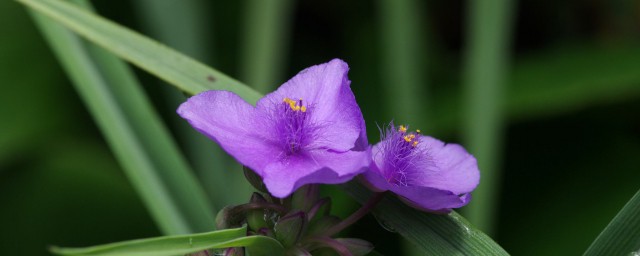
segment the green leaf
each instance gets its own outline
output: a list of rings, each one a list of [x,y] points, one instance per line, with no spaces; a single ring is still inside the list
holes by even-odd
[[[387,195],[372,212],[380,223],[388,229],[398,233],[418,246],[425,254],[432,255],[509,255],[506,251],[485,234],[478,230],[460,215],[454,212],[446,215],[440,215],[422,212],[408,206],[393,196]],[[359,202],[364,203],[373,193],[357,182],[353,181],[342,187]]]
[[[232,91],[251,103],[255,103],[262,96],[254,90],[220,72],[209,67],[159,43],[121,26],[63,1],[47,0],[17,0],[20,2],[42,13],[59,22],[88,40],[108,50],[118,56],[149,72],[188,93],[195,94],[207,90],[223,90]]]
[[[477,158],[479,167],[482,172],[482,182],[474,191],[474,200],[464,209],[467,217],[475,224],[489,234],[493,232],[500,186],[499,178],[501,174],[499,163],[504,131],[505,119],[504,109],[502,105],[508,71],[508,64],[507,60],[510,55],[511,27],[515,5],[513,1],[505,0],[495,0],[493,1],[474,1],[469,5],[467,24],[467,36],[469,43],[466,50],[465,71],[465,101],[463,133],[465,141],[470,153]]]
[[[381,59],[380,65],[384,71],[381,75],[385,97],[378,99],[385,105],[388,110],[385,116],[392,117],[397,124],[408,124],[415,128],[429,130],[431,106],[425,61],[426,37],[425,31],[429,25],[422,20],[425,1],[415,0],[404,0],[400,1],[388,0],[377,0],[380,29]]]
[[[636,255],[640,253],[640,189],[614,218],[600,234],[587,250],[584,255]]]
[[[166,86],[165,82],[158,81],[153,87],[158,89],[163,97],[163,104],[158,108],[159,113],[166,118],[166,122],[172,127],[184,151],[205,191],[212,202],[213,206],[219,209],[226,205],[235,205],[245,203],[252,190],[238,171],[239,165],[218,144],[211,140],[203,139],[203,135],[196,130],[180,116],[175,114],[177,106],[185,101],[185,95],[180,91],[170,86]],[[209,60],[209,56],[217,56],[214,37],[218,34],[210,28],[210,21],[213,15],[210,4],[206,1],[140,0],[131,2],[136,11],[135,16],[140,17],[142,32],[148,32],[149,36],[187,55],[204,61]],[[220,187],[225,187],[225,193],[221,193]]]
[[[280,81],[286,68],[285,61],[287,57],[289,39],[292,28],[292,12],[294,8],[294,1],[290,0],[273,0],[269,1],[257,0],[249,0],[244,2],[244,11],[243,15],[244,21],[243,35],[241,43],[241,65],[239,78],[255,88],[258,91],[264,93],[274,90]]]
[[[284,249],[275,239],[264,236],[246,236],[246,226],[241,228],[222,230],[198,234],[171,236],[133,240],[102,245],[83,248],[66,248],[52,247],[51,251],[56,254],[63,255],[120,255],[149,256],[164,256],[181,255],[198,252],[209,249],[217,249],[233,247],[246,247],[247,251],[253,256],[270,255],[282,255]]]
[[[545,116],[563,114],[583,109],[589,106],[633,99],[640,96],[640,72],[636,72],[640,69],[640,47],[636,45],[622,46],[618,48],[597,47],[576,44],[568,46],[534,53],[515,60],[513,64],[513,70],[508,78],[503,105],[503,109],[509,120],[521,121]],[[457,97],[461,92],[453,86],[449,86],[450,90],[443,92],[442,96],[433,99],[438,107],[434,109],[434,123],[438,123],[437,133],[450,133],[458,129],[462,119],[462,113],[463,101]]]
[[[88,45],[65,28],[39,13],[33,12],[33,16],[88,107],[134,187],[141,196],[152,216],[165,234],[181,234],[197,231],[212,230],[214,226],[213,209],[209,206],[199,185],[193,176],[189,167],[141,89],[132,72],[124,63],[106,51],[93,45]],[[88,8],[87,2],[79,2]]]

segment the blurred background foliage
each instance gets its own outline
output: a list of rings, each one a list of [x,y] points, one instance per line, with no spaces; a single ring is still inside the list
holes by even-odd
[[[482,7],[463,1],[302,1],[284,0],[262,1],[147,0],[127,1],[93,1],[99,14],[146,34],[253,86],[262,93],[270,91],[303,68],[338,57],[350,63],[352,86],[366,119],[370,142],[378,140],[377,126],[392,120],[409,124],[446,141],[462,143],[479,157],[484,179],[494,180],[462,213],[514,255],[561,255],[582,253],[639,187],[640,169],[637,161],[640,151],[640,2],[632,0],[548,1],[487,1],[493,4]],[[121,170],[92,119],[23,7],[12,1],[0,1],[0,79],[4,91],[0,95],[0,255],[46,255],[46,245],[83,246],[160,234]],[[153,101],[188,156],[215,208],[244,202],[251,191],[241,176],[240,167],[215,145],[193,131],[175,115],[175,109],[186,97],[143,72],[136,72]],[[371,216],[351,230],[353,234],[373,241],[384,255],[411,249],[390,232],[390,239],[370,236],[372,230],[381,230]],[[357,206],[338,189],[326,188],[325,192],[336,196],[335,213],[344,216]],[[476,212],[493,213],[484,218]],[[492,152],[478,154],[480,148]]]

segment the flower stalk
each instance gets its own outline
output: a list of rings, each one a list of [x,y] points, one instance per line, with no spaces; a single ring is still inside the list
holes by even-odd
[[[323,232],[321,236],[331,237],[336,234],[355,223],[371,211],[383,198],[385,193],[381,192],[374,194],[365,204],[355,212],[345,219],[336,225],[330,228]]]

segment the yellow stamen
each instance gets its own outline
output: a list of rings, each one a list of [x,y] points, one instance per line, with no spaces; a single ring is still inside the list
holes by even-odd
[[[417,129],[416,131],[419,135],[421,132],[421,130]]]
[[[412,144],[413,147],[416,147],[418,143],[417,139],[416,142],[415,140]]]
[[[411,142],[415,137],[415,135],[414,134],[411,134],[407,135],[403,137],[406,142]]]
[[[288,104],[292,110],[297,111],[307,112],[305,111],[307,110],[306,106],[303,106],[296,104],[299,103],[289,98],[284,98],[283,101],[284,102]],[[302,101],[302,99],[300,99],[300,104]]]
[[[408,130],[407,129],[404,125],[400,125],[399,130],[400,132],[404,133]]]

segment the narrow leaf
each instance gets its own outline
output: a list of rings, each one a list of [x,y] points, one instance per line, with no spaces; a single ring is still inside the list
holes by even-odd
[[[249,102],[254,103],[260,98],[260,94],[248,87],[220,72],[209,67],[159,43],[121,26],[63,1],[47,0],[17,0],[20,2],[38,11],[63,24],[70,29],[96,44],[108,50],[119,57],[132,63],[190,94],[195,94],[207,90],[226,90],[231,91],[239,95]]]
[[[396,198],[388,195],[378,204],[373,213],[382,225],[388,229],[398,233],[413,243],[426,254],[431,255],[508,255],[508,253],[485,234],[475,228],[461,216],[455,212],[445,215],[439,215],[418,211],[406,205]],[[342,187],[359,202],[364,203],[373,193],[358,183],[354,181]]]
[[[65,28],[38,13],[33,13],[34,18],[54,50],[95,119],[135,188],[141,196],[151,214],[165,234],[176,234],[213,229],[213,212],[185,161],[141,89],[130,69],[121,61],[102,49],[87,45]]]
[[[249,197],[251,190],[240,173],[232,169],[239,169],[239,165],[218,145],[214,141],[208,140],[201,134],[194,129],[178,115],[175,114],[177,106],[185,101],[185,95],[180,91],[159,81],[158,84],[165,102],[164,107],[158,111],[167,117],[167,121],[174,129],[178,139],[182,144],[185,154],[192,164],[193,168],[214,206],[219,209],[227,205],[243,204]],[[216,35],[215,31],[212,31],[210,22],[212,14],[210,6],[207,1],[191,0],[184,1],[164,0],[141,0],[132,2],[136,11],[136,16],[140,17],[144,30],[159,41],[189,56],[202,60],[207,64],[208,56],[215,55],[214,49],[216,49],[212,36]],[[220,188],[225,187],[226,193],[221,193]]]
[[[636,255],[640,254],[640,189],[614,218],[590,246],[584,255],[588,256],[593,255]]]
[[[264,93],[271,91],[276,88],[284,71],[287,49],[291,27],[292,11],[294,8],[294,1],[290,0],[273,0],[269,1],[257,0],[249,0],[244,2],[244,18],[245,24],[242,43],[242,59],[240,70],[241,74],[240,78],[248,84],[253,86],[258,91]]]
[[[54,254],[65,255],[94,255],[98,256],[117,255],[150,256],[164,256],[183,255],[197,252],[209,249],[216,249],[232,247],[247,247],[247,250],[253,255],[281,255],[284,249],[275,239],[263,236],[246,236],[246,227],[222,230],[198,234],[171,236],[133,240],[102,245],[83,248],[64,248],[54,247],[50,249]],[[274,254],[267,254],[264,252],[269,252]]]
[[[424,54],[426,46],[425,39],[425,23],[421,20],[424,1],[414,0],[405,0],[401,1],[391,0],[378,0],[380,23],[380,43],[382,47],[381,55],[382,75],[385,96],[383,100],[389,112],[389,116],[393,117],[394,121],[399,124],[408,124],[419,129],[428,130],[430,105],[426,75],[427,71],[424,58]]]
[[[477,159],[482,175],[482,181],[473,193],[475,199],[464,209],[468,219],[490,235],[494,229],[495,213],[499,194],[500,164],[503,128],[505,120],[505,116],[502,101],[505,97],[504,93],[508,69],[507,60],[509,55],[514,1],[504,0],[491,0],[487,1],[475,1],[469,4],[467,30],[469,44],[466,50],[465,108],[464,136],[469,150]]]

